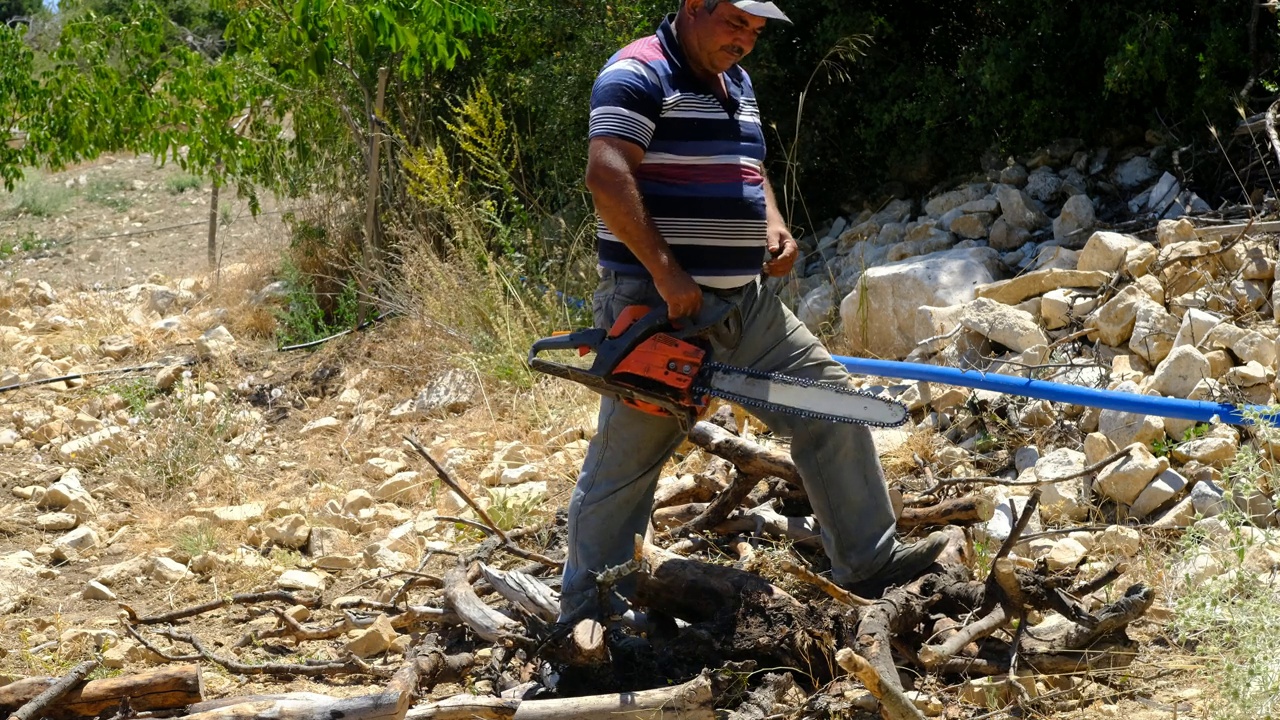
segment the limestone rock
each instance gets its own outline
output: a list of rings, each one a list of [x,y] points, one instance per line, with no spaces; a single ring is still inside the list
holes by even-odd
[[[961,324],[967,328],[981,334],[991,340],[1017,352],[1021,352],[1038,345],[1048,344],[1048,339],[1030,314],[987,298],[979,298],[965,305],[965,311],[961,318]]]
[[[64,462],[90,463],[102,459],[110,452],[123,446],[127,438],[125,427],[112,426],[86,436],[72,440],[63,444],[58,451],[59,458]]]
[[[342,428],[342,422],[337,418],[330,416],[326,416],[309,422],[300,429],[299,434],[302,438],[336,433]]]
[[[1186,489],[1189,481],[1174,469],[1167,469],[1159,474],[1141,493],[1129,508],[1130,516],[1139,519],[1144,519],[1180,497]]]
[[[1099,472],[1094,485],[1099,494],[1125,505],[1132,505],[1154,478],[1170,468],[1168,458],[1154,456],[1145,444],[1135,443],[1129,447],[1128,456],[1108,465]]]
[[[1150,157],[1143,155],[1138,155],[1118,165],[1113,171],[1111,177],[1114,184],[1124,190],[1133,190],[1155,179],[1159,174],[1159,170]]]
[[[384,614],[379,614],[372,625],[366,628],[352,632],[351,637],[344,646],[344,651],[362,659],[372,657],[384,653],[389,649],[396,638],[397,634],[388,617]]]
[[[132,353],[136,348],[132,337],[120,336],[109,336],[102,338],[99,342],[99,352],[105,357],[116,360],[123,359]]]
[[[974,213],[972,214],[964,214],[955,219],[950,226],[950,231],[963,239],[980,239],[988,237],[995,218],[989,213]]]
[[[1222,317],[1198,308],[1189,308],[1183,317],[1177,335],[1174,341],[1174,346],[1190,345],[1199,349],[1205,349],[1210,334],[1222,321]]]
[[[375,481],[384,481],[403,471],[408,466],[405,462],[379,457],[371,457],[361,465],[361,474],[368,479]]]
[[[426,492],[428,486],[418,471],[406,471],[398,473],[379,485],[373,492],[373,496],[379,500],[406,503],[412,503],[422,499]]]
[[[1102,306],[1089,318],[1087,325],[1096,329],[1097,339],[1107,345],[1120,346],[1131,336],[1140,304],[1151,299],[1139,288],[1131,284],[1120,291],[1116,296]]]
[[[237,345],[235,338],[224,326],[219,325],[205,332],[196,340],[196,349],[199,355],[204,358],[225,357],[235,352]]]
[[[309,542],[311,529],[308,525],[306,520],[301,514],[292,514],[274,520],[264,526],[264,531],[267,537],[278,545],[293,549],[303,548]]]
[[[1254,331],[1250,331],[1241,336],[1231,344],[1230,349],[1243,363],[1256,362],[1266,367],[1271,368],[1276,367],[1276,341]]]
[[[320,526],[311,528],[308,542],[307,553],[314,557],[333,555],[340,555],[348,552],[354,547],[349,533],[338,528]]]
[[[1001,185],[996,187],[996,196],[1000,204],[1003,218],[1012,226],[1030,231],[1035,231],[1050,224],[1050,220],[1040,208],[1035,200],[1021,190],[1008,186]]]
[[[42,532],[53,532],[64,531],[73,529],[77,526],[78,522],[76,515],[68,513],[48,513],[37,516],[33,525]]]
[[[99,546],[101,541],[96,531],[91,526],[80,526],[70,531],[52,543],[54,549],[53,558],[60,561],[76,559],[82,554]]]
[[[1126,255],[1131,249],[1146,244],[1137,238],[1128,235],[1106,231],[1098,231],[1091,236],[1080,253],[1077,269],[1081,271],[1103,271],[1114,274],[1123,268]]]
[[[1193,346],[1184,345],[1172,349],[1168,356],[1160,363],[1153,374],[1149,388],[1166,396],[1182,398],[1188,397],[1199,382],[1208,376],[1209,363],[1202,353]]]
[[[62,509],[71,514],[81,518],[94,517],[98,512],[96,502],[87,490],[83,487],[80,470],[72,468],[61,475],[59,479],[47,488],[40,503],[47,507]]]
[[[1058,218],[1053,221],[1054,238],[1059,241],[1069,241],[1092,229],[1097,223],[1096,211],[1093,203],[1085,194],[1078,194],[1070,197],[1064,205]]]
[[[1087,549],[1075,539],[1068,537],[1058,541],[1046,557],[1046,562],[1049,570],[1055,572],[1076,567],[1084,558],[1087,554]]]
[[[1095,550],[1110,556],[1133,557],[1138,553],[1142,545],[1142,537],[1140,532],[1133,528],[1113,525],[1108,527],[1097,535],[1095,541]]]
[[[1087,516],[1089,508],[1084,498],[1084,486],[1083,479],[1079,477],[1064,481],[1061,479],[1080,473],[1084,468],[1084,454],[1067,448],[1061,448],[1042,457],[1036,464],[1034,470],[1036,477],[1043,482],[1040,509],[1041,518],[1047,522],[1083,520]]]
[[[473,373],[457,369],[450,369],[433,380],[413,401],[414,413],[420,417],[432,417],[442,413],[458,414],[464,412],[475,404],[481,391]]]
[[[1167,357],[1172,348],[1179,326],[1179,320],[1166,311],[1164,307],[1156,302],[1146,301],[1138,304],[1133,331],[1129,343],[1129,349],[1150,365],[1157,365]]]
[[[1176,220],[1168,219],[1160,221],[1157,225],[1157,239],[1161,247],[1167,247],[1175,244],[1191,242],[1198,240],[1194,224],[1189,220],[1184,218]]]
[[[1174,458],[1181,462],[1196,461],[1209,466],[1221,469],[1226,467],[1233,462],[1239,449],[1238,442],[1226,437],[1202,437],[1182,443],[1174,447],[1173,452]]]
[[[104,585],[96,581],[90,580],[81,593],[81,597],[86,600],[98,600],[110,602],[117,600],[116,594]]]
[[[822,283],[804,296],[797,309],[796,316],[812,332],[816,334],[822,332],[822,327],[830,321],[835,310],[836,291],[834,287],[827,283]]]
[[[151,577],[155,580],[162,583],[176,583],[192,575],[187,566],[167,557],[159,556],[153,559],[150,572]]]
[[[1031,233],[1026,229],[1012,225],[1005,218],[999,217],[993,224],[989,232],[988,244],[992,248],[1002,252],[1015,250],[1025,245],[1031,239]]]
[[[1028,299],[1043,295],[1051,291],[1066,288],[1100,288],[1112,280],[1110,273],[1099,271],[1084,272],[1057,268],[1049,268],[1030,272],[1014,278],[978,287],[975,291],[975,297],[988,298],[1007,305],[1016,305]]]
[[[224,526],[255,522],[263,518],[265,510],[261,503],[247,503],[234,506],[202,507],[195,508],[190,511],[191,516],[209,521],[218,526]]]
[[[902,358],[912,351],[918,338],[914,337],[917,309],[922,306],[944,307],[962,304],[973,299],[975,287],[993,281],[998,255],[989,248],[966,248],[868,269],[858,287],[841,302],[841,318],[844,334],[854,352],[865,352],[885,358]]]
[[[294,568],[287,570],[277,579],[277,586],[283,590],[294,590],[317,593],[323,592],[326,584],[324,577],[317,573]]]

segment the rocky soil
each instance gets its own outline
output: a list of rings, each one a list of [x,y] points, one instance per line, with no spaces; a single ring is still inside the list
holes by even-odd
[[[452,652],[474,652],[473,672],[433,691],[530,697],[556,688],[556,668],[466,631],[440,594],[459,553],[471,554],[496,523],[527,551],[560,558],[564,540],[556,520],[593,429],[591,394],[547,379],[519,388],[478,376],[464,361],[423,372],[410,361],[433,342],[415,319],[398,320],[306,353],[277,353],[271,338],[274,261],[256,248],[279,246],[275,233],[251,226],[233,242],[251,262],[228,263],[217,280],[203,274],[203,231],[166,262],[117,242],[98,251],[80,241],[13,254],[0,298],[0,677],[59,676],[85,657],[102,661],[98,676],[141,673],[194,651],[183,633],[204,639],[206,698],[306,690],[339,697],[375,693],[428,631],[442,633]],[[809,258],[797,283],[799,313],[818,330],[840,328],[834,344],[861,353],[1043,378],[1133,393],[1268,405],[1277,395],[1277,241],[1222,214],[1210,220],[1173,219],[1208,206],[1158,171],[1159,153],[1116,158],[1063,142],[922,203],[901,200],[834,224],[804,242]],[[1074,406],[925,383],[868,377],[864,382],[905,402],[914,412],[910,426],[876,433],[888,476],[909,507],[962,496],[987,498],[991,510],[961,533],[964,562],[981,574],[1010,533],[1020,533],[1008,559],[1024,570],[1092,577],[1118,570],[1111,583],[1072,599],[1090,613],[1112,605],[1135,583],[1154,589],[1154,605],[1123,631],[1139,650],[1120,670],[1051,675],[1022,670],[1015,680],[927,668],[922,658],[895,658],[926,713],[971,718],[1014,705],[1048,716],[1161,718],[1211,715],[1216,695],[1169,627],[1179,596],[1214,583],[1273,583],[1280,564],[1271,434],[1253,429]],[[791,558],[822,570],[820,554],[775,537],[808,513],[793,497],[764,519],[680,547],[691,557],[748,570],[817,603],[777,566]],[[694,487],[718,462],[706,448],[688,444],[665,471],[654,516],[661,528],[679,527]],[[842,680],[829,687],[777,693],[764,716],[821,716],[812,698],[826,693],[851,714],[869,706],[859,685]],[[162,636],[146,618],[255,590],[288,593],[174,619],[177,635]],[[510,635],[536,634],[536,615],[488,593],[499,581],[468,578],[502,614],[490,619]],[[1046,637],[1072,619],[1039,610],[1025,617],[1027,635]],[[554,598],[555,575],[487,550],[491,566],[531,571]],[[145,218],[157,227],[178,223],[178,202],[164,194]],[[414,437],[461,487],[451,491],[404,437]],[[786,446],[747,424],[742,437],[777,450]],[[295,671],[262,675],[253,667],[288,662]],[[344,666],[309,675],[296,670],[307,662]],[[1135,216],[1130,233],[1095,230]],[[636,641],[611,636],[618,658]],[[1017,647],[1023,632],[1010,630],[996,639]],[[1035,491],[1028,527],[1014,530]],[[462,496],[476,497],[487,521]],[[976,663],[982,647],[961,651]]]

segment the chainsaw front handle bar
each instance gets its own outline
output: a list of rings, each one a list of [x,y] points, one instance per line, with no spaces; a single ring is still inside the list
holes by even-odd
[[[603,376],[610,373],[641,343],[659,333],[666,332],[678,336],[693,329],[687,326],[678,332],[669,319],[666,305],[660,305],[652,308],[618,337],[610,338],[606,329],[598,328],[583,330],[539,340],[534,343],[529,354],[530,365],[541,352],[556,350],[578,350],[582,355],[593,351],[596,355],[590,371]]]

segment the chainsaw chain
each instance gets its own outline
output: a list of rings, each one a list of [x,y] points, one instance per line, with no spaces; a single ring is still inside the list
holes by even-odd
[[[820,381],[745,368],[709,361],[702,364],[702,371],[721,371],[768,381],[772,383],[802,387],[820,386],[824,389],[838,394],[868,398],[902,407],[903,419],[897,422],[883,422],[868,420],[853,421],[847,417],[778,405],[754,398],[742,396],[719,389],[696,385],[691,389],[693,393],[710,395],[733,402],[746,407],[785,413],[790,415],[836,423],[868,425],[878,427],[896,427],[905,423],[909,417],[906,407],[901,404],[869,392]]]

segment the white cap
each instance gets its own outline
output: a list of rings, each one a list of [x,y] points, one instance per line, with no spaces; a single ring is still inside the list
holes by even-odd
[[[743,11],[753,15],[770,19],[779,20],[789,23],[793,22],[772,2],[768,2],[760,0],[727,0],[734,6]]]

